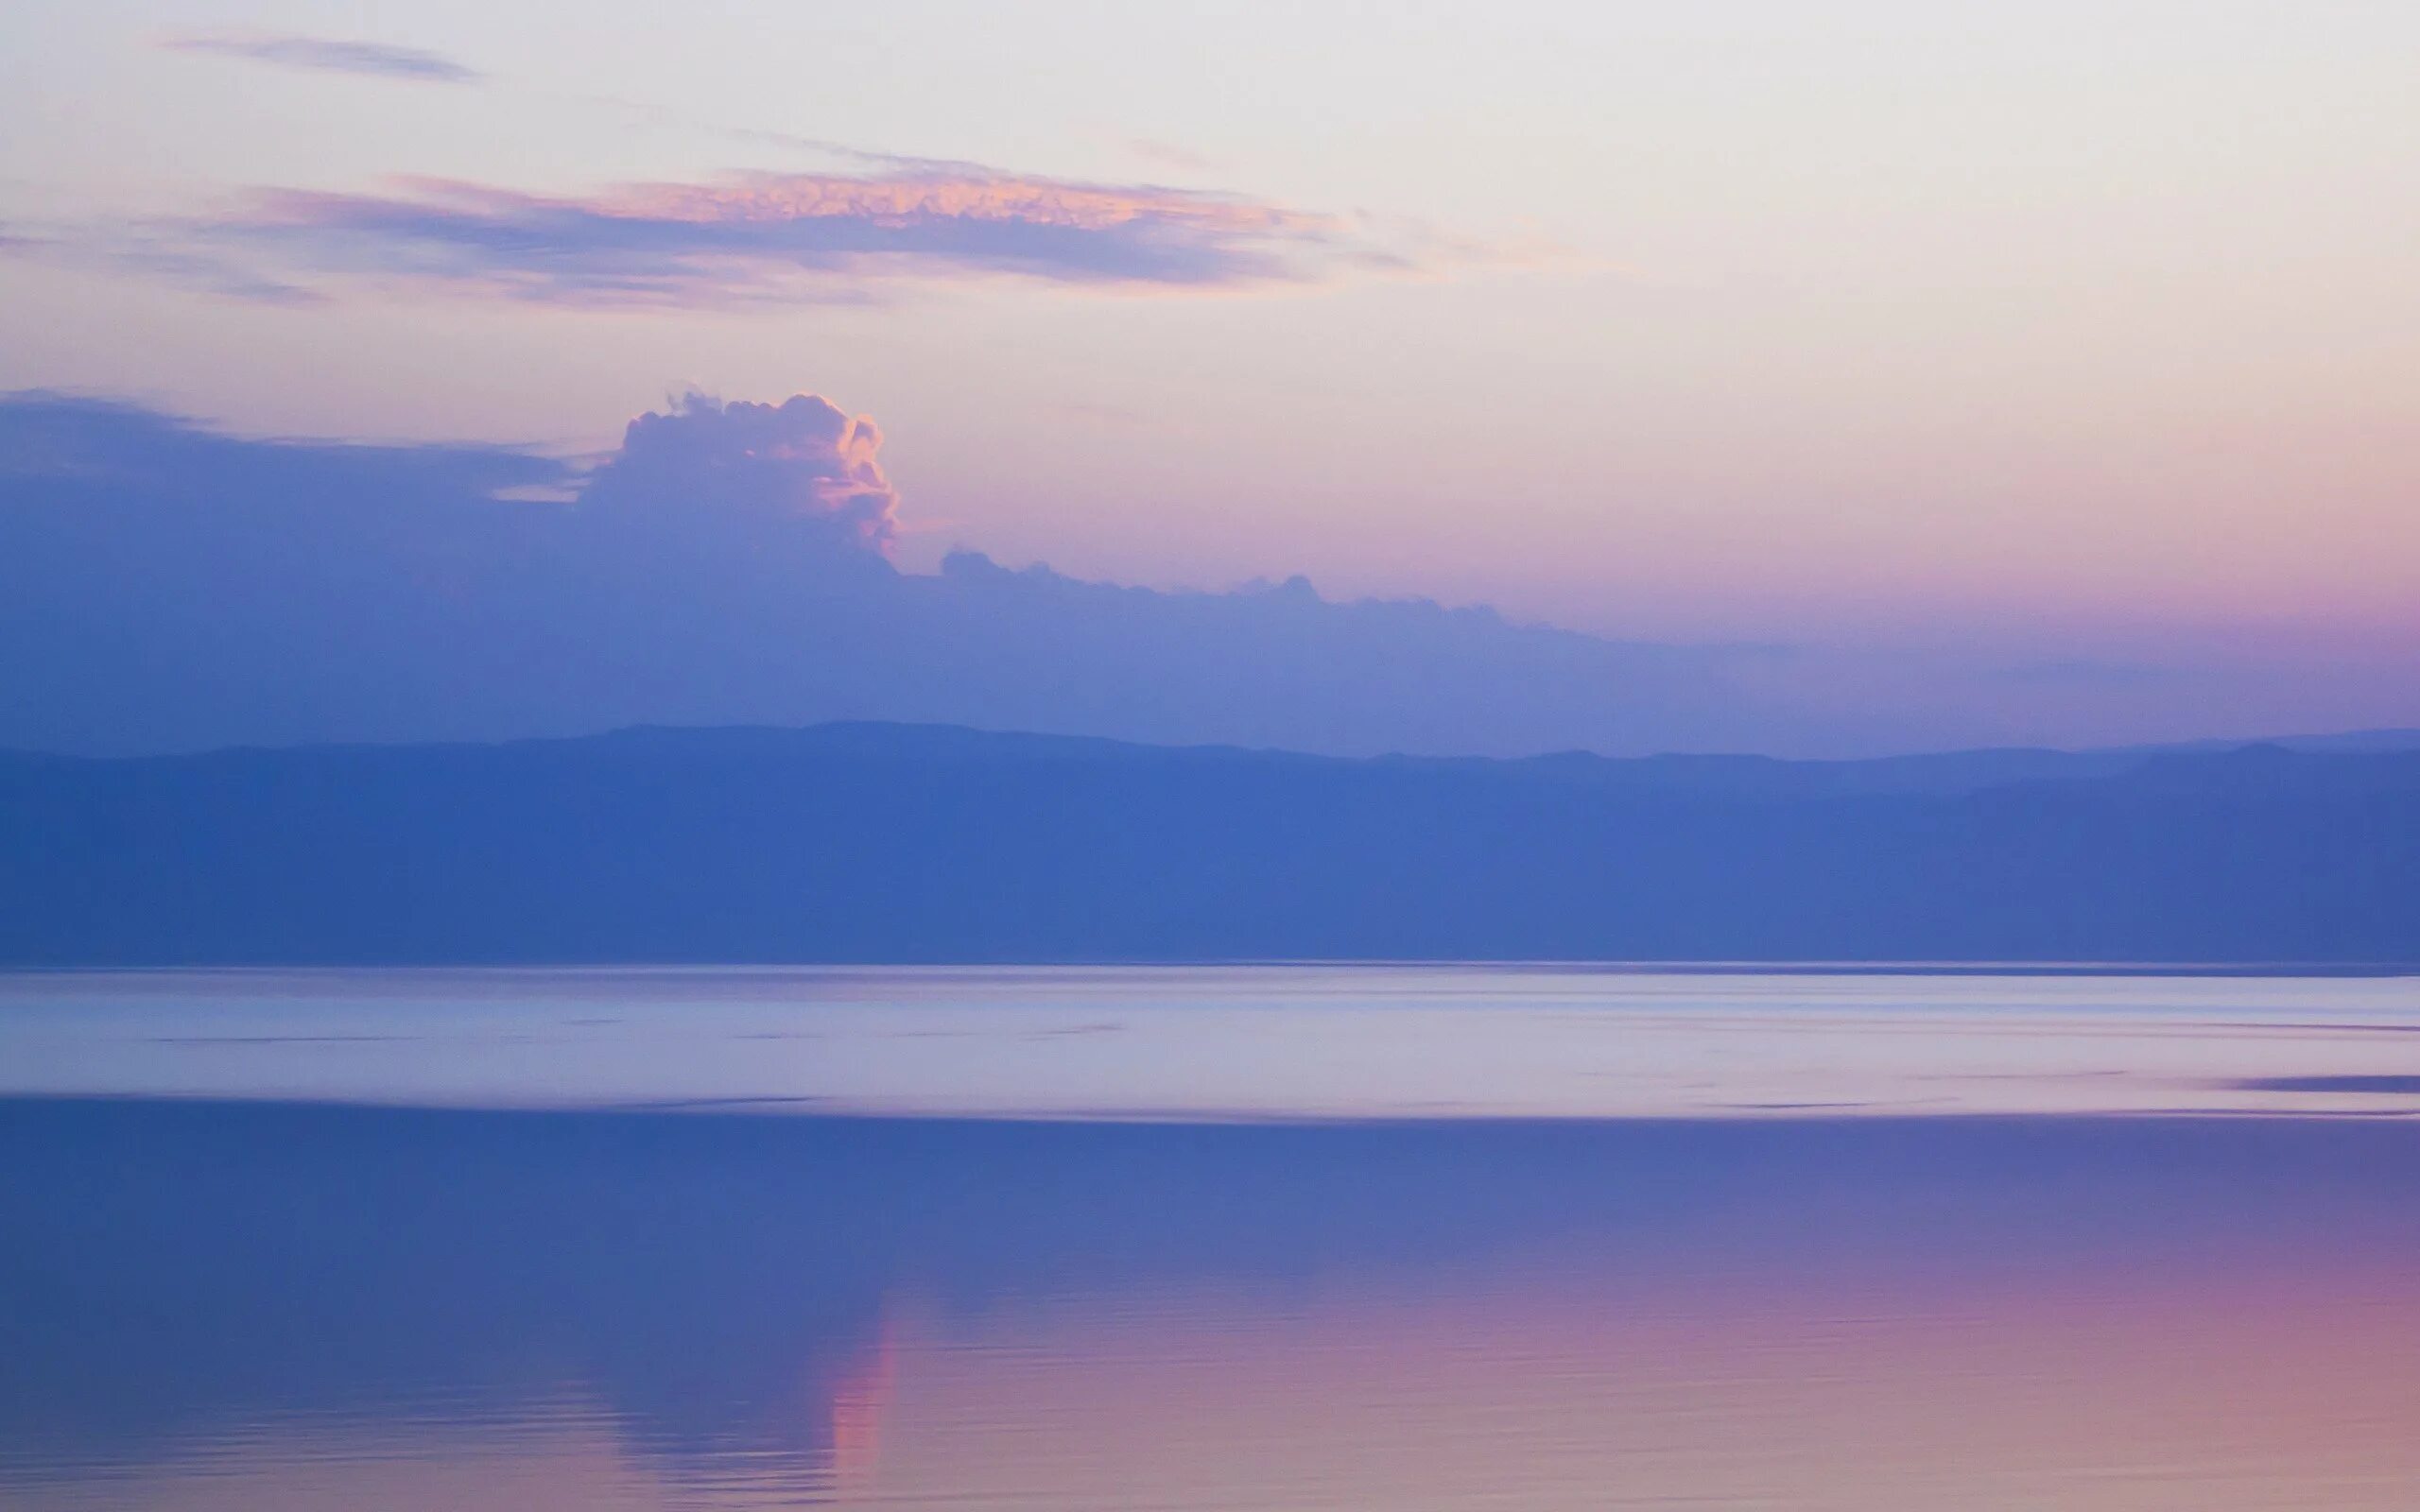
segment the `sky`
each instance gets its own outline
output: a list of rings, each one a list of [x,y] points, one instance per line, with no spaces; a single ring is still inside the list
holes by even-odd
[[[1305,574],[1330,599],[1422,597],[1626,642],[1789,647],[1837,671],[1810,698],[1882,722],[1824,750],[1974,738],[2084,742],[2420,723],[2420,11],[2407,5],[1012,6],[251,5],[31,0],[0,13],[0,386],[127,401],[245,436],[506,443],[577,461],[613,454],[630,420],[700,393],[750,402],[813,392],[866,421],[887,481],[877,548],[915,575],[961,547],[1083,580],[1213,590]],[[1910,724],[1905,705],[1947,702],[1967,715]]]

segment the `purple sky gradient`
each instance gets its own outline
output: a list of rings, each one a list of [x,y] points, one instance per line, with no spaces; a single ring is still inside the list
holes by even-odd
[[[901,567],[929,573],[958,545],[1087,580],[1211,589],[1305,573],[1331,598],[1424,596],[1634,643],[1774,644],[1840,672],[1803,695],[1911,723],[1954,706],[2024,739],[2420,724],[2420,282],[2409,277],[2420,163],[2420,17],[2391,7],[2046,6],[1984,17],[1890,0],[1823,11],[1754,3],[1686,17],[1561,5],[1321,12],[928,5],[786,17],[443,0],[354,29],[304,4],[97,0],[0,16],[0,386],[122,397],[251,434],[515,443],[575,458],[604,455],[627,421],[691,389],[770,403],[815,391],[879,422]]]

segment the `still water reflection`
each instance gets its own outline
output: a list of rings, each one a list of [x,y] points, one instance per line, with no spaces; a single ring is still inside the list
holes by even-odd
[[[33,1095],[0,1101],[0,1503],[12,1508],[555,1508],[1395,1509],[1669,1507],[1895,1509],[2410,1509],[2420,1477],[2420,1125],[2328,1109],[2392,1110],[2392,1081],[2309,1091],[2308,1077],[2394,1076],[2332,1052],[2295,1060],[2299,1116],[1828,1116],[1151,1122],[788,1116],[564,1106],[520,1109]]]
[[[1489,967],[923,970],[753,969],[0,973],[0,1092],[198,1095],[469,1107],[666,1106],[1024,1117],[1244,1118],[1737,1116],[1867,1113],[2282,1111],[2400,1115],[2420,1106],[2420,977],[1929,972],[1692,972]]]

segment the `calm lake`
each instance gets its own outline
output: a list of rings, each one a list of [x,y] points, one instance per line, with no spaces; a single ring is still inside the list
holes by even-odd
[[[1538,967],[817,971],[166,972],[0,975],[0,1503],[14,1508],[710,1509],[802,1505],[1032,1512],[1528,1508],[2394,1510],[2420,1505],[2420,979],[2032,971],[1690,972]]]

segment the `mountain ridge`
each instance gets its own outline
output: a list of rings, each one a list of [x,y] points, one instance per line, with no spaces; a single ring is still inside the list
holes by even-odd
[[[236,748],[191,757],[0,757],[0,963],[14,965],[746,961],[952,962],[1176,959],[1971,960],[2394,962],[2420,959],[2420,751],[2309,752],[2270,743],[2213,752],[1971,752],[1834,764],[1733,757],[1357,758],[863,722],[791,729],[632,729],[596,736],[484,745]]]

